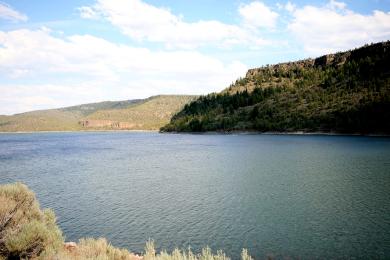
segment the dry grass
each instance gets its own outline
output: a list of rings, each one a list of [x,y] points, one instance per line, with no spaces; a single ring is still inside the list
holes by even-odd
[[[76,247],[70,248],[63,247],[62,249],[53,252],[49,251],[41,255],[39,259],[50,260],[54,260],[58,259],[65,260],[123,260],[139,260],[142,258],[124,249],[120,249],[115,247],[111,245],[103,238],[95,239],[89,238],[87,239],[81,239]]]
[[[173,115],[184,107],[188,103],[195,99],[197,96],[165,95],[158,96],[155,96],[147,99],[143,102],[132,105],[125,109],[100,110],[84,118],[87,120],[106,120],[130,123],[134,125],[131,129],[138,130],[157,130],[168,123]]]
[[[209,247],[204,248],[200,254],[194,254],[190,249],[186,250],[182,250],[176,249],[170,254],[165,251],[157,254],[155,250],[154,244],[153,240],[146,243],[145,252],[144,257],[143,255],[144,260],[229,260],[230,258],[225,255],[222,251],[217,251],[217,254],[213,254]]]
[[[132,253],[125,249],[119,249],[112,246],[105,239],[101,238],[99,239],[81,239],[75,248],[60,250],[53,254],[49,252],[49,254],[43,255],[39,258],[50,260],[58,259],[69,260],[73,259],[78,260],[90,260],[94,259],[103,260],[174,260],[229,260],[230,258],[225,255],[221,250],[214,254],[209,247],[204,248],[200,254],[196,254],[189,250],[182,250],[176,249],[170,253],[164,251],[157,253],[155,249],[154,242],[150,241],[146,243],[144,254],[140,256]],[[241,256],[241,260],[254,260],[249,255],[247,250],[243,249]]]

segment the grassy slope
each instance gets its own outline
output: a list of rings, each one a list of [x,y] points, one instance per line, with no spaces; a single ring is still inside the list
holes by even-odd
[[[122,122],[129,122],[135,124],[134,129],[157,130],[162,126],[168,123],[172,116],[183,108],[185,104],[189,103],[197,97],[193,96],[164,95],[160,95],[149,98],[138,104],[130,106],[129,108],[125,109],[100,110],[86,117],[85,119],[100,120],[106,120]]]
[[[119,109],[124,109],[130,106],[138,104],[144,101],[141,99],[134,99],[136,100],[115,101],[107,101],[95,103],[85,104],[68,107],[62,108],[58,110],[66,112],[80,113],[84,116],[86,116],[100,110]]]
[[[0,131],[8,132],[27,131],[72,131],[83,130],[78,121],[88,118],[102,120],[115,120],[127,122],[133,122],[138,126],[134,129],[157,129],[167,123],[172,115],[183,107],[185,103],[189,102],[195,97],[189,96],[158,96],[143,100],[135,100],[93,103],[57,109],[35,111],[8,116],[0,116]]]
[[[383,42],[346,52],[295,62],[285,63],[249,70],[245,78],[239,80],[219,94],[211,94],[201,98],[187,106],[172,119],[170,124],[161,129],[165,131],[219,131],[246,130],[269,131],[312,131],[358,133],[390,133],[390,42]]]
[[[73,112],[57,110],[46,110],[29,112],[15,115],[11,116],[4,116],[0,117],[0,131],[8,132],[27,131],[62,131],[79,130],[78,122],[78,118],[82,117],[82,113],[74,111]]]
[[[56,109],[42,110],[23,113],[10,116],[0,116],[0,131],[8,132],[23,131],[64,131],[79,130],[81,129],[78,123],[79,119],[96,111],[121,107],[125,107],[141,101],[138,100],[129,100],[127,101],[119,101],[113,102],[109,101],[103,102],[86,104]]]

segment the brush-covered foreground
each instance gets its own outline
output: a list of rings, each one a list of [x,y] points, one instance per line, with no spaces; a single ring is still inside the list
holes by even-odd
[[[109,260],[113,259],[134,260],[202,260],[223,260],[230,259],[220,250],[214,255],[209,247],[204,248],[200,254],[195,254],[190,250],[183,250],[175,249],[171,254],[164,251],[156,253],[154,243],[150,241],[146,243],[144,255],[139,256],[125,249],[120,249],[111,245],[103,238],[95,239],[89,238],[80,240],[77,244],[73,243],[65,243],[64,237],[56,222],[56,218],[54,212],[48,209],[42,210],[33,192],[25,185],[20,183],[12,184],[0,185],[0,259],[65,259],[92,259]],[[241,255],[242,260],[250,260],[252,259],[245,248]]]

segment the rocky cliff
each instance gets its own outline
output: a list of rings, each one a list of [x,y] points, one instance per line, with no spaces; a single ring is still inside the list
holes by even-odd
[[[79,125],[84,128],[88,129],[106,129],[123,130],[142,129],[142,124],[137,124],[129,122],[123,122],[107,120],[97,120],[89,119],[87,120],[83,120],[79,121]]]

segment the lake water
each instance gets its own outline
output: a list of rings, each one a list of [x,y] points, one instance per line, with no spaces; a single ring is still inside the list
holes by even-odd
[[[390,258],[390,138],[368,137],[266,135],[202,135],[117,132],[113,133],[62,133],[0,134],[0,183],[22,181],[35,191],[43,207],[49,207],[55,210],[60,225],[68,241],[76,241],[82,237],[106,237],[113,245],[141,252],[148,238],[154,239],[158,248],[170,250],[175,247],[186,248],[190,245],[195,252],[208,244],[213,250],[221,249],[234,258],[238,258],[242,247],[248,248],[252,255],[260,259],[270,256],[277,258],[327,259],[344,258],[380,259]]]

